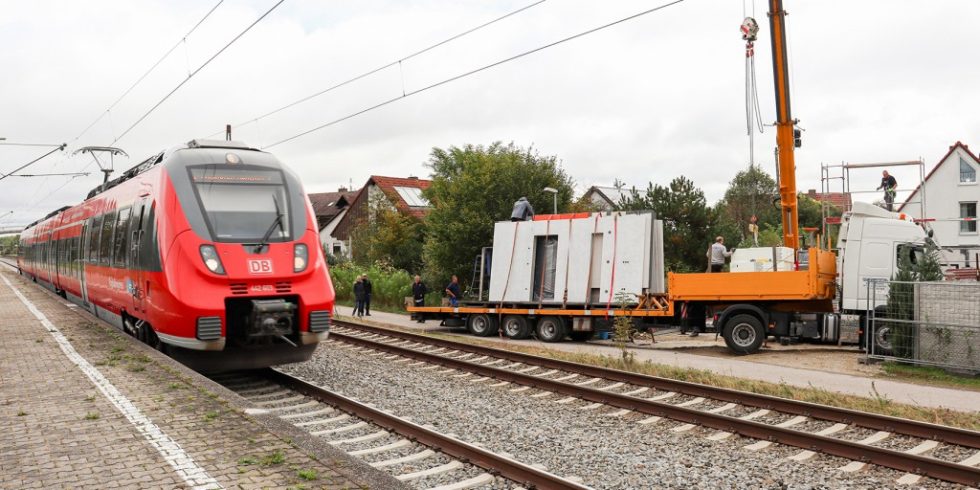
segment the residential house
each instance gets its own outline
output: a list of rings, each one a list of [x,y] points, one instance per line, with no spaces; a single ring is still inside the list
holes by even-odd
[[[432,205],[422,196],[422,191],[430,186],[431,181],[412,177],[404,178],[380,176],[371,176],[352,199],[343,217],[339,218],[336,226],[333,231],[333,236],[340,240],[345,241],[348,247],[351,243],[351,236],[356,228],[366,223],[371,218],[370,205],[386,204],[403,213],[419,218],[423,218]]]
[[[980,251],[980,236],[976,220],[980,195],[978,176],[980,172],[980,159],[958,140],[929,172],[924,181],[897,210],[913,217],[931,219],[930,225],[934,231],[934,238],[943,249],[944,264],[956,268],[977,268],[976,258]],[[925,216],[920,216],[920,201],[925,204]]]
[[[309,196],[318,225],[320,241],[326,252],[335,256],[349,256],[347,244],[333,235],[337,225],[346,213],[350,203],[356,195],[357,191],[352,191],[342,186],[335,192],[313,193]]]
[[[594,209],[601,211],[612,211],[621,201],[624,197],[629,198],[631,190],[622,185],[614,186],[594,186],[589,187],[582,197],[583,202],[591,204]]]

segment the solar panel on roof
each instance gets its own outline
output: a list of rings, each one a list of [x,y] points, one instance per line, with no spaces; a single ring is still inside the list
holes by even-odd
[[[411,207],[429,207],[432,205],[422,196],[422,190],[418,188],[394,186],[395,190],[404,201]]]

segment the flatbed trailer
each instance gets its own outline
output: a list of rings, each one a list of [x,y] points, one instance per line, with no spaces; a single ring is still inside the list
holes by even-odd
[[[625,307],[586,305],[581,306],[471,303],[455,307],[439,306],[407,307],[408,312],[426,319],[438,319],[443,325],[465,327],[474,335],[489,336],[499,332],[513,339],[527,338],[533,333],[541,340],[548,342],[562,341],[568,334],[574,341],[590,338],[596,329],[596,321],[625,317],[640,319],[655,318],[669,318],[686,321],[693,328],[703,328],[706,317],[712,317],[730,348],[738,352],[749,353],[757,351],[766,337],[805,337],[836,341],[838,336],[838,322],[833,314],[833,302],[836,292],[836,256],[831,252],[814,247],[809,250],[809,265],[806,270],[732,273],[668,273],[668,294],[640,294],[636,305]],[[801,318],[801,314],[813,317]]]

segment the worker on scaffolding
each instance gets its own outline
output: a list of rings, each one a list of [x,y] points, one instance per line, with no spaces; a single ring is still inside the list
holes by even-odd
[[[884,189],[884,199],[887,211],[893,211],[893,205],[896,193],[897,186],[897,182],[895,178],[889,174],[888,170],[884,170],[882,173],[881,185],[875,190],[880,190]]]

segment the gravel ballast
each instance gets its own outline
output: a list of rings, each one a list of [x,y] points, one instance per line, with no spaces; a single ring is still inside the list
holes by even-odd
[[[338,341],[323,343],[310,362],[283,367],[284,371],[423,424],[431,424],[439,430],[456,434],[462,439],[511,456],[527,464],[539,464],[557,475],[582,477],[583,483],[598,489],[655,488],[896,488],[901,472],[875,466],[851,474],[838,471],[848,460],[820,455],[802,463],[784,459],[802,450],[777,444],[755,453],[742,448],[755,440],[734,436],[718,442],[705,439],[716,430],[697,428],[682,433],[671,430],[682,424],[667,419],[646,426],[636,423],[647,417],[636,413],[616,418],[608,415],[618,409],[603,407],[593,410],[580,410],[588,404],[582,401],[556,405],[561,396],[532,397],[538,390],[511,393],[518,386],[489,387],[493,382],[472,383],[473,377],[459,378],[421,367],[411,367],[354,351]],[[924,478],[915,488],[955,488],[959,486]],[[689,398],[678,395],[669,401],[676,404]],[[717,402],[707,401],[696,408],[717,406]],[[784,415],[773,414],[765,418],[786,419]],[[732,414],[745,411],[732,409]]]

